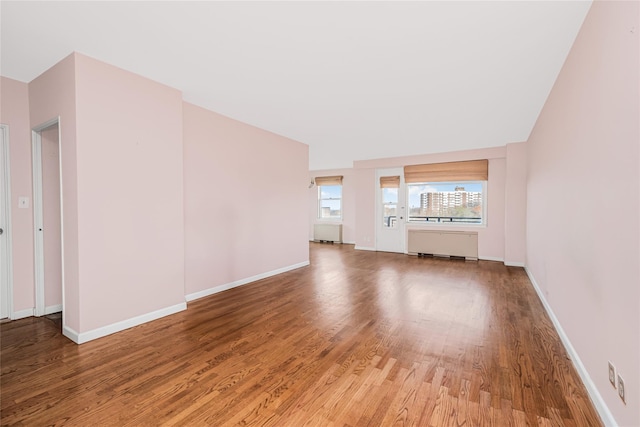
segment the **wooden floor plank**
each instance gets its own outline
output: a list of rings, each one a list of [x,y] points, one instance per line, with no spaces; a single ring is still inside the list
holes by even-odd
[[[310,252],[311,265],[189,303],[188,310],[78,346],[60,334],[60,317],[30,318],[0,323],[0,416],[2,425],[91,425],[112,426],[137,425],[358,426],[469,426],[534,425],[597,426],[602,425],[572,364],[523,269],[487,261],[469,262],[354,250],[352,245],[311,244]]]

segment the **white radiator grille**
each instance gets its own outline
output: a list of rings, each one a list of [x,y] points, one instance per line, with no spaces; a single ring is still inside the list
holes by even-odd
[[[478,260],[478,237],[477,232],[453,231],[415,230],[412,229],[408,231],[408,253],[413,255],[418,254],[426,254],[442,256],[457,256]]]
[[[314,224],[314,240],[319,241],[342,242],[342,224]]]

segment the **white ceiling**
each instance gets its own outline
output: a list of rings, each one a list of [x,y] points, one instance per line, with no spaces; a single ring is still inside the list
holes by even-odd
[[[352,167],[352,161],[495,146],[527,139],[590,6],[591,1],[353,2],[151,2],[17,2],[1,1],[1,74],[27,83],[74,50],[181,90],[186,101],[310,145],[310,169]]]

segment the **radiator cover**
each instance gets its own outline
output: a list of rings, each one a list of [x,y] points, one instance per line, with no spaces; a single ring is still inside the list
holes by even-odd
[[[458,231],[416,230],[411,229],[408,232],[408,253],[412,255],[421,254],[427,254],[441,256],[457,256],[475,260],[478,260],[478,232]]]
[[[314,240],[319,241],[342,242],[342,224],[314,224]]]

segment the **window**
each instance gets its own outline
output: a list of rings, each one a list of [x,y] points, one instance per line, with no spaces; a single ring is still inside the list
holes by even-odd
[[[383,220],[383,226],[387,228],[395,228],[397,224],[397,216],[398,194],[398,188],[382,188]]]
[[[483,181],[445,182],[413,183],[408,185],[409,215],[408,222],[419,223],[451,223],[484,224],[485,185]]]
[[[319,206],[318,219],[336,219],[338,220],[342,218],[341,203],[342,189],[342,185],[330,185],[326,186],[318,186],[319,202]]]
[[[342,220],[342,176],[331,176],[329,177],[316,177],[315,181],[318,187],[318,218],[328,220]]]
[[[404,173],[407,184],[409,212],[408,221],[414,223],[445,223],[484,224],[486,208],[486,183],[488,179],[488,159],[466,161],[405,166]]]
[[[396,228],[397,224],[398,194],[400,183],[400,176],[384,176],[380,178],[380,186],[382,193],[381,199],[382,203],[383,227],[388,228]]]

